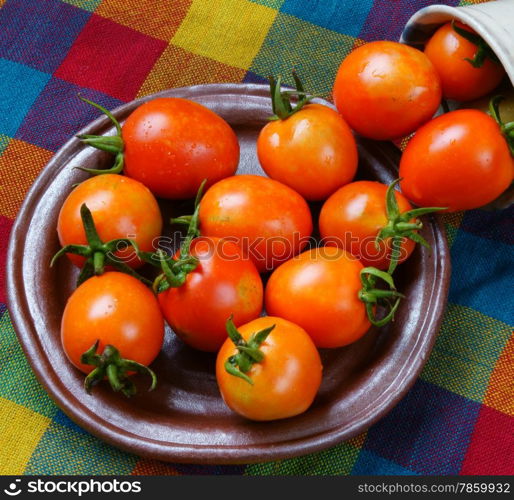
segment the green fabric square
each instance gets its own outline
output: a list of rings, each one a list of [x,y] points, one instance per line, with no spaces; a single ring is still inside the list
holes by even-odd
[[[73,5],[91,12],[95,11],[95,10],[102,0],[61,0],[62,2]]]
[[[449,303],[446,311],[441,329],[432,353],[421,374],[421,378],[474,401],[482,402],[491,373],[511,334],[511,330],[508,325],[467,307]]]
[[[272,75],[276,77],[281,76],[284,84],[293,85],[294,81],[291,74],[291,70],[295,68],[307,91],[327,97],[331,95],[333,82],[339,66],[344,57],[352,50],[355,38],[345,35],[314,25],[290,15],[279,12],[259,52],[255,58],[249,70],[258,75],[265,77]]]
[[[31,458],[25,470],[25,475],[119,475],[130,474],[139,458],[134,455],[128,454],[109,445],[74,426],[62,425],[54,421],[50,425],[42,437]]]
[[[279,10],[285,0],[250,0],[251,2],[266,6],[272,8]]]
[[[0,330],[1,334],[0,351],[0,396],[32,410],[50,418],[54,416],[58,409],[43,388],[37,380],[29,365],[15,334],[8,312],[5,312],[0,318]]]
[[[0,134],[0,155],[2,154],[7,147],[11,138],[9,136],[2,134]]]
[[[350,474],[359,454],[360,449],[345,442],[323,451],[297,458],[276,461],[258,464],[248,465],[245,470],[245,475],[346,475]]]

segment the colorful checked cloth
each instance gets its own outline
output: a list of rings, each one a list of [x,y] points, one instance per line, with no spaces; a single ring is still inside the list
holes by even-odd
[[[300,458],[246,466],[203,466],[167,464],[140,458],[107,445],[75,425],[56,407],[35,378],[17,340],[5,304],[4,276],[6,248],[10,230],[27,190],[51,156],[71,136],[98,114],[76,98],[78,93],[111,109],[126,101],[167,88],[214,82],[263,82],[268,74],[288,75],[295,66],[309,90],[329,97],[334,76],[341,59],[359,43],[381,39],[397,40],[407,19],[418,9],[435,2],[421,0],[0,0],[0,353],[0,474],[374,474],[514,474],[514,337],[512,331],[514,308],[512,257],[514,208],[495,212],[477,210],[445,217],[453,267],[449,301],[437,343],[417,383],[389,414],[363,434],[328,450]],[[440,3],[457,6],[459,0],[446,0]]]

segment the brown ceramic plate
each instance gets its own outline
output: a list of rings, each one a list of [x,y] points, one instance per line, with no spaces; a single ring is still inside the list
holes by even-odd
[[[70,295],[77,272],[65,258],[55,268],[49,268],[50,257],[59,249],[56,228],[58,212],[72,185],[84,179],[86,175],[72,167],[108,165],[109,156],[81,144],[73,137],[49,162],[29,192],[12,231],[8,255],[7,281],[10,313],[23,348],[38,378],[54,400],[71,419],[101,439],[130,452],[160,460],[199,463],[245,463],[297,456],[329,447],[358,434],[382,417],[401,399],[417,377],[429,354],[438,331],[446,300],[450,270],[449,255],[443,228],[434,218],[426,218],[423,235],[432,246],[432,253],[418,246],[411,258],[397,270],[397,286],[406,296],[393,323],[379,330],[373,328],[358,342],[345,348],[323,351],[324,376],[321,388],[311,408],[301,416],[269,423],[250,422],[231,412],[221,400],[214,374],[214,356],[192,351],[167,330],[164,348],[152,366],[159,378],[157,390],[147,393],[143,384],[137,396],[129,400],[105,387],[96,387],[91,397],[83,391],[83,377],[64,357],[59,338],[60,321],[66,299]],[[240,173],[262,173],[256,157],[255,144],[257,134],[271,112],[267,86],[223,84],[197,86],[166,91],[156,95],[184,97],[198,101],[223,116],[237,132],[241,145]],[[359,177],[389,182],[395,178],[399,152],[390,144],[359,140],[360,160]],[[114,133],[107,118],[100,117],[80,133]],[[121,121],[142,102],[157,96],[149,96],[119,107],[114,113]],[[176,203],[161,202],[164,214],[177,213],[185,208]]]

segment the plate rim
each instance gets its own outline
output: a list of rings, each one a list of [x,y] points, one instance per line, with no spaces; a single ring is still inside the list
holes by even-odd
[[[435,271],[440,285],[432,287],[432,297],[435,293],[444,299],[435,302],[431,316],[425,316],[424,323],[432,325],[432,333],[425,338],[401,381],[377,409],[367,412],[365,417],[352,426],[342,430],[337,427],[304,438],[282,441],[276,444],[232,445],[208,445],[172,443],[141,437],[113,425],[101,428],[92,416],[92,412],[69,392],[67,397],[64,384],[61,390],[58,384],[51,384],[43,375],[47,370],[49,363],[47,357],[36,355],[44,350],[39,336],[34,337],[30,332],[20,304],[28,305],[21,285],[17,284],[16,270],[22,267],[22,258],[17,267],[15,256],[23,246],[25,231],[23,225],[38,199],[33,194],[46,189],[53,179],[49,174],[53,167],[68,150],[76,146],[78,139],[72,137],[52,156],[26,194],[11,231],[6,260],[7,307],[17,336],[29,363],[39,382],[61,410],[80,426],[95,436],[120,449],[144,457],[173,462],[204,464],[245,464],[301,456],[328,448],[357,435],[385,416],[403,397],[416,381],[431,352],[441,325],[448,296],[451,264],[449,256],[449,249],[443,224],[439,216],[430,216],[430,225],[437,242],[437,250],[447,258],[435,259],[433,264],[441,268]],[[226,84],[206,84],[168,89],[122,104],[112,111],[115,117],[129,106],[136,106],[154,98],[171,96],[186,98],[191,95],[239,95],[261,97],[269,97],[269,86],[262,84],[247,84],[230,83]],[[88,133],[94,129],[100,129],[110,123],[107,117],[101,115],[81,129],[77,134]],[[387,150],[399,158],[400,152],[392,143],[368,141],[380,147],[381,153],[386,154]],[[324,104],[334,108],[332,103],[320,99]],[[359,139],[365,144],[367,140]]]

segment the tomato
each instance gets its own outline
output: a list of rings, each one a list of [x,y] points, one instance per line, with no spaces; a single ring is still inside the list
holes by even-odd
[[[389,41],[377,41],[360,46],[348,55],[341,64],[336,76],[333,90],[334,100],[337,108],[351,128],[365,137],[382,140],[395,139],[406,135],[414,131],[433,116],[439,106],[441,98],[441,90],[440,79],[428,57],[422,52],[403,44]]]
[[[260,272],[273,269],[280,262],[285,261],[300,252],[307,243],[312,231],[312,218],[306,201],[296,192],[278,181],[254,175],[240,175],[227,178],[213,185],[205,194],[201,201],[199,216],[201,234],[207,236],[228,238],[240,245],[246,258],[251,258]]]
[[[225,402],[231,409],[249,419],[260,421],[267,421],[295,416],[307,410],[312,403],[321,383],[322,373],[322,366],[319,354],[311,339],[302,328],[282,318],[265,316],[254,320],[238,328],[239,335],[246,341],[246,345],[252,345],[251,337],[266,329],[271,329],[264,341],[253,348],[263,355],[262,361],[251,363],[249,370],[244,374],[250,381],[227,372],[226,362],[238,356],[239,352],[230,337],[225,341],[218,354],[216,362],[216,376],[220,391]]]
[[[158,297],[161,308],[168,323],[178,336],[191,347],[205,351],[217,351],[227,337],[225,322],[230,315],[234,315],[234,320],[237,325],[247,322],[259,316],[262,310],[263,300],[263,285],[259,274],[251,260],[243,259],[241,250],[235,243],[217,238],[200,237],[193,239],[190,248],[190,255],[199,259],[198,267],[188,274],[184,284],[159,293]]]
[[[142,182],[158,196],[175,199],[189,198],[195,195],[202,181],[207,178],[208,186],[223,178],[235,174],[239,160],[239,146],[237,137],[226,121],[209,109],[195,102],[178,98],[159,98],[148,102],[136,109],[127,119],[123,127],[122,135],[125,146],[125,174]]]
[[[287,185],[309,200],[324,200],[337,189],[352,180],[356,172],[358,160],[355,140],[349,127],[337,112],[321,104],[307,104],[300,110],[287,118],[269,122],[260,132],[257,142],[257,152],[261,166],[270,177]]]
[[[265,307],[268,314],[281,317],[293,322],[305,329],[317,347],[340,347],[354,342],[366,333],[370,326],[366,313],[365,306],[358,296],[361,289],[360,272],[364,267],[357,259],[342,249],[327,246],[309,250],[280,266],[272,273],[265,290]]]
[[[319,229],[325,245],[333,245],[346,249],[361,261],[364,266],[372,266],[382,269],[387,269],[391,260],[391,238],[382,241],[378,249],[374,246],[376,238],[379,233],[389,222],[386,208],[386,198],[387,186],[379,182],[369,181],[358,181],[346,185],[334,193],[324,204],[321,211],[319,221]],[[399,263],[405,261],[412,252],[416,242],[404,237],[401,246]],[[394,193],[400,214],[412,209],[411,205],[401,193],[395,191]]]
[[[459,110],[441,115],[419,129],[407,146],[400,161],[399,176],[404,179],[400,183],[402,191],[407,198],[416,204],[422,206],[432,205],[446,207],[451,211],[473,209],[489,203],[499,196],[512,183],[514,164],[507,143],[494,119],[479,110]]]
[[[86,236],[81,218],[81,207],[84,203],[91,212],[98,234],[103,242],[121,238],[129,238],[134,240],[142,250],[149,251],[153,249],[154,240],[160,237],[162,229],[162,217],[156,200],[147,187],[135,180],[123,176],[112,174],[106,174],[87,179],[72,190],[62,205],[58,218],[57,229],[60,242],[62,246],[73,244],[78,245],[83,245],[87,243]],[[116,255],[124,262],[134,268],[140,266],[142,262],[136,257],[132,247],[117,251]],[[81,267],[86,259],[77,255],[67,254],[74,264]]]
[[[466,101],[476,99],[487,94],[499,85],[505,73],[501,64],[487,57],[485,59],[480,67],[474,67],[471,63],[478,49],[476,45],[459,34],[455,30],[450,22],[441,26],[430,39],[426,45],[424,52],[433,64],[441,79],[443,95],[446,98],[461,101]],[[457,27],[474,34],[474,30],[459,22],[455,22]]]
[[[61,324],[61,339],[65,354],[71,362],[84,373],[90,373],[94,367],[81,361],[81,356],[98,341],[98,352],[103,353],[107,345],[115,346],[122,358],[144,365],[150,364],[157,356],[162,346],[164,335],[164,321],[156,298],[150,290],[135,278],[119,272],[108,272],[100,276],[91,277],[76,289],[66,303]],[[130,365],[129,371],[134,371],[134,367]]]

